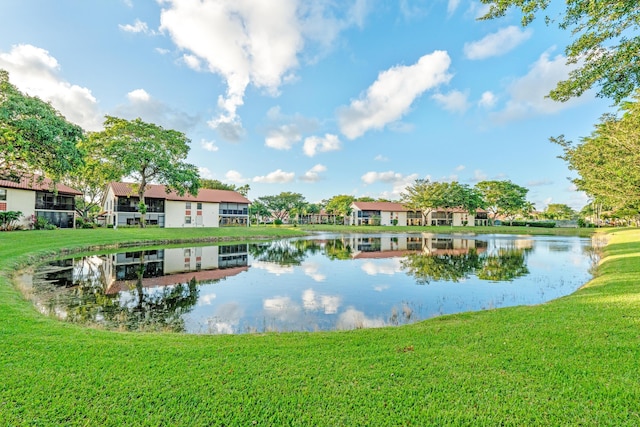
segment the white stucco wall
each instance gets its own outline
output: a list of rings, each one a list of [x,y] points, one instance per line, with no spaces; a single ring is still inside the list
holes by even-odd
[[[187,271],[195,271],[198,261],[202,270],[205,270],[218,268],[218,246],[207,246],[205,247],[173,248],[164,250],[164,273],[169,274]]]
[[[32,215],[35,215],[35,201],[36,191],[8,188],[6,188],[7,192],[6,202],[7,204],[7,211],[21,211],[23,216],[19,220],[18,225],[27,228],[31,225],[31,219]]]
[[[165,227],[169,228],[210,227],[218,227],[219,223],[219,203],[202,203],[202,224],[198,224],[197,217],[197,202],[191,202],[191,224],[185,224],[186,201],[171,201],[167,200],[165,203]]]

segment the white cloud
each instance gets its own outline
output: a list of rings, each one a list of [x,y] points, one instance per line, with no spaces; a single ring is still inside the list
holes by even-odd
[[[250,181],[246,178],[244,178],[240,172],[234,170],[230,170],[225,174],[225,178],[230,182],[235,183],[244,183],[248,181]]]
[[[403,271],[400,258],[393,258],[386,260],[377,260],[377,262],[367,261],[361,265],[361,269],[368,275],[374,276],[383,274],[384,275],[393,275]]]
[[[294,181],[295,174],[292,172],[285,172],[280,169],[276,170],[264,176],[257,176],[253,178],[253,182],[262,183],[286,183]]]
[[[197,117],[189,115],[181,111],[176,110],[159,100],[154,98],[145,90],[141,88],[130,92],[126,95],[128,103],[116,106],[114,110],[115,115],[128,119],[142,118],[144,121],[157,124],[169,129],[175,129],[184,132],[194,127],[199,120]]]
[[[452,15],[457,9],[460,3],[460,0],[448,0],[447,11],[448,15]]]
[[[496,96],[490,91],[486,91],[481,95],[481,99],[477,102],[480,107],[488,108],[492,108],[496,104],[497,100]]]
[[[220,148],[215,145],[215,141],[207,141],[203,139],[202,139],[200,143],[201,147],[207,151],[211,152],[215,152],[219,150],[219,149]]]
[[[313,136],[305,139],[303,147],[303,151],[307,156],[312,157],[318,152],[324,152],[340,150],[341,146],[341,142],[337,135],[329,134],[325,134],[324,137]]]
[[[340,330],[381,327],[385,326],[385,320],[378,318],[370,318],[366,316],[364,312],[357,310],[350,306],[346,311],[340,314],[336,323],[336,328]]]
[[[203,61],[210,72],[221,75],[225,79],[227,86],[227,93],[217,99],[221,114],[209,122],[210,126],[217,128],[222,127],[221,136],[235,140],[243,135],[242,126],[236,110],[242,105],[246,88],[250,83],[275,95],[286,76],[298,66],[297,54],[304,44],[297,15],[296,0],[272,0],[268,2],[257,2],[250,0],[194,1],[166,0],[161,13],[161,31],[166,31],[177,46]]]
[[[165,55],[169,53],[170,52],[169,50],[164,48],[159,48],[159,47],[154,49],[156,52],[162,55]]]
[[[503,55],[510,51],[531,37],[532,31],[528,29],[522,29],[516,26],[509,26],[486,36],[480,40],[464,44],[464,53],[467,59],[476,60],[485,59],[490,57]]]
[[[341,132],[349,139],[354,139],[362,135],[371,129],[382,129],[388,124],[400,119],[409,109],[414,100],[425,91],[447,82],[451,79],[452,75],[447,73],[451,61],[446,51],[436,51],[431,54],[423,55],[416,64],[409,66],[396,66],[380,73],[377,79],[360,99],[352,101],[349,107],[342,107],[338,112],[338,118]]]
[[[469,104],[467,100],[468,96],[466,93],[461,92],[457,90],[453,90],[447,94],[435,94],[431,97],[438,102],[445,110],[456,113],[463,113],[469,108]]]
[[[536,180],[528,181],[526,185],[528,186],[526,187],[532,187],[543,186],[552,185],[554,182],[548,179],[539,179],[541,180]]]
[[[472,182],[479,182],[487,180],[488,177],[487,174],[482,171],[482,170],[477,169],[474,171],[474,175],[471,179]]]
[[[254,268],[264,270],[271,274],[278,276],[285,274],[294,274],[294,266],[287,266],[269,262],[259,261],[253,261],[250,267]]]
[[[277,128],[269,130],[265,139],[265,145],[271,148],[282,150],[288,150],[292,147],[294,143],[299,142],[302,138],[302,137],[296,125],[282,125]]]
[[[303,306],[306,310],[313,311],[322,311],[326,314],[336,314],[341,302],[341,296],[324,295],[320,295],[311,289],[306,289],[302,295]]]
[[[373,159],[376,161],[388,161],[389,159],[385,156],[378,154],[380,155],[378,155]]]
[[[314,166],[309,170],[301,177],[299,178],[303,181],[310,182],[316,182],[320,180],[321,178],[319,174],[326,171],[327,169],[324,165],[320,164],[318,164]]]
[[[12,46],[10,53],[0,52],[0,68],[9,72],[9,80],[21,91],[31,96],[35,96],[49,102],[71,122],[76,124],[87,130],[93,131],[102,129],[103,114],[98,109],[97,101],[88,88],[78,86],[65,81],[58,75],[60,68],[58,61],[48,51],[29,44],[21,44]]]
[[[124,25],[120,24],[119,27],[122,31],[133,33],[137,33],[150,34],[152,35],[156,33],[148,28],[147,23],[140,20],[136,19],[133,25],[129,24]]]
[[[150,99],[150,95],[143,89],[137,89],[128,93],[127,96],[128,100],[132,102],[148,102]]]
[[[465,169],[466,167],[464,165],[460,165],[456,167],[455,170],[459,172]]]
[[[379,172],[370,171],[364,174],[361,178],[364,183],[368,185],[373,184],[377,182],[391,183],[399,181],[404,179],[404,175],[393,171]]]
[[[208,168],[204,167],[198,167],[199,176],[202,178],[209,179],[213,179],[213,174]]]
[[[545,97],[556,86],[558,82],[567,78],[570,72],[576,65],[566,65],[566,57],[558,55],[551,59],[549,53],[545,51],[530,68],[529,72],[524,76],[512,82],[507,89],[510,98],[504,110],[495,113],[491,116],[494,121],[501,122],[519,119],[534,115],[553,114],[586,101],[587,95],[564,102],[557,102]]]
[[[184,54],[182,58],[185,64],[190,68],[196,71],[201,71],[202,68],[200,59],[197,56],[188,54]]]

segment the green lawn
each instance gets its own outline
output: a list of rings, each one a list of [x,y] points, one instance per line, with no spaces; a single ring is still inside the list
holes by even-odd
[[[401,425],[626,426],[640,426],[640,230],[617,230],[606,235],[610,238],[596,278],[579,292],[546,304],[445,316],[403,327],[323,333],[280,333],[231,336],[206,336],[109,332],[63,323],[40,315],[14,288],[9,279],[12,270],[63,248],[77,251],[126,242],[171,242],[177,240],[247,239],[251,237],[300,234],[300,229],[253,227],[246,229],[173,230],[169,229],[67,230],[0,233],[0,426],[69,426],[146,425],[153,426],[266,425],[393,426]],[[526,229],[512,232],[549,232]]]

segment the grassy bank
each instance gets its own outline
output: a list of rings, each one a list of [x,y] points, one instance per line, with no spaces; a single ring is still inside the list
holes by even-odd
[[[640,357],[640,231],[630,230],[611,233],[597,277],[577,293],[540,306],[520,307],[446,316],[404,327],[324,333],[300,333],[229,336],[204,336],[107,332],[66,324],[41,316],[10,284],[8,275],[15,266],[26,262],[29,253],[51,254],[58,248],[76,249],[134,241],[162,241],[222,238],[240,240],[254,236],[293,235],[299,230],[255,228],[235,230],[63,230],[47,232],[0,233],[0,425],[350,425],[640,425],[640,388],[638,368]]]

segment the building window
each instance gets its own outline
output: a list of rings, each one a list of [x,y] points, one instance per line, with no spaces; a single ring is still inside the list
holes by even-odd
[[[191,216],[185,216],[185,224],[191,224]]]
[[[202,204],[203,203],[199,202],[197,204],[197,209],[200,210],[202,209]]]
[[[185,209],[190,210],[191,208],[191,202],[186,202],[185,207]]]
[[[5,189],[0,189],[0,201],[6,201],[7,197],[7,190]]]

